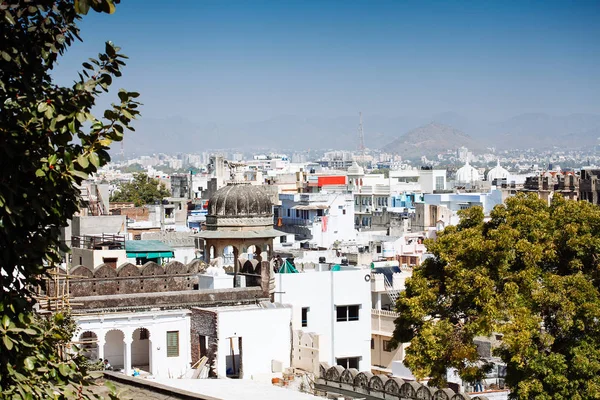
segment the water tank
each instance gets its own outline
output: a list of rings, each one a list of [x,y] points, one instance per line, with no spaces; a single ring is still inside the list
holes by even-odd
[[[326,263],[326,257],[319,257],[319,263]]]
[[[395,256],[395,251],[394,246],[392,242],[383,242],[382,245],[382,257],[385,258],[394,258]]]
[[[341,261],[341,265],[344,266],[348,266],[349,264],[348,260],[347,258],[343,258]]]

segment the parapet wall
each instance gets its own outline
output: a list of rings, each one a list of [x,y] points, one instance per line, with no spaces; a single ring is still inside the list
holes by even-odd
[[[346,369],[340,366],[329,367],[326,363],[321,363],[319,373],[319,378],[315,385],[318,390],[350,395],[367,399],[422,400],[489,400],[486,396],[480,395],[473,397],[467,394],[456,393],[451,389],[438,389],[413,381],[406,381],[397,377],[388,378],[384,375],[375,375],[370,372],[360,372],[354,368]]]
[[[123,264],[116,269],[106,264],[102,264],[96,268],[80,265],[70,269],[68,278],[70,295],[74,298],[93,296],[181,291],[197,289],[198,281],[198,274],[203,273],[207,266],[203,261],[196,260],[186,265],[176,261],[172,261],[163,267],[153,262],[149,262],[140,267],[129,263]],[[60,294],[64,290],[62,286],[56,287],[50,283],[47,287],[47,292],[51,297],[55,295],[57,288]],[[64,280],[60,285],[64,285]]]

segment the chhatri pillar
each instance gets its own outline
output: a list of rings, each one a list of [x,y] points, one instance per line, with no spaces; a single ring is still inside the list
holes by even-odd
[[[240,252],[252,245],[259,247],[261,252],[265,251],[267,244],[272,252],[273,239],[285,234],[273,228],[273,205],[270,197],[264,187],[242,183],[232,183],[218,190],[209,200],[206,221],[206,230],[198,232],[194,237],[201,238],[205,241],[205,251],[210,251],[211,246],[215,247],[214,257],[222,256],[222,253],[226,246],[231,245],[234,249],[234,286],[237,286],[237,276],[239,272],[238,260]],[[258,261],[262,260],[261,254],[258,254]]]

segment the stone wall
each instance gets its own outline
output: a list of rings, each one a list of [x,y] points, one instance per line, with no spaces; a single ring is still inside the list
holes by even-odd
[[[192,364],[195,364],[201,358],[200,349],[201,351],[200,340],[200,336],[206,336],[206,347],[208,360],[206,364],[209,368],[209,377],[216,377],[217,373],[215,369],[215,361],[218,347],[217,326],[217,313],[210,311],[197,308],[192,308],[191,323],[191,352]]]
[[[93,296],[147,293],[193,290],[198,288],[198,274],[203,273],[207,265],[198,259],[186,265],[176,261],[172,261],[163,267],[153,262],[149,262],[140,267],[129,263],[123,264],[116,269],[106,264],[102,264],[96,268],[81,265],[71,268],[69,272],[69,294],[74,298]],[[48,285],[47,292],[50,296],[55,296],[56,286]],[[62,287],[58,287],[60,293],[62,293]]]
[[[451,388],[440,389],[432,387],[413,381],[406,381],[397,377],[388,378],[384,375],[375,375],[370,372],[360,372],[354,368],[346,369],[338,365],[330,367],[323,362],[320,367],[319,377],[315,384],[315,388],[320,391],[337,393],[351,397],[360,397],[368,400],[383,399],[410,400],[408,399],[437,400],[489,400],[485,395],[479,395],[472,397],[467,394],[455,393]]]
[[[94,296],[71,298],[71,308],[78,313],[90,313],[120,311],[144,311],[154,309],[173,309],[197,307],[210,307],[241,304],[255,304],[262,301],[269,301],[268,297],[263,296],[262,290],[258,287],[246,288],[221,289],[209,290],[192,290],[172,292],[140,293],[120,295]]]

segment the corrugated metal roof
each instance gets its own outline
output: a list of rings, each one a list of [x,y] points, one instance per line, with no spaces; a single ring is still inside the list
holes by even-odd
[[[151,252],[172,252],[175,250],[173,248],[159,240],[126,240],[125,243],[125,250],[129,253],[133,253],[142,252],[146,253]]]

